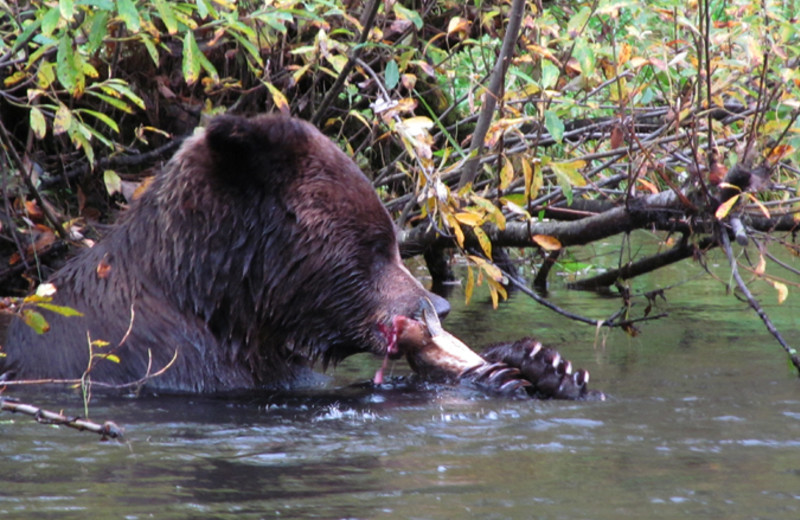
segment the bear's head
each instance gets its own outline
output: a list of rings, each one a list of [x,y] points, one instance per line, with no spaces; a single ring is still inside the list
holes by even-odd
[[[205,130],[190,138],[151,189],[146,192],[141,203],[155,213],[150,220],[158,223],[158,263],[148,277],[159,277],[183,312],[191,312],[207,323],[213,333],[235,356],[242,356],[262,381],[271,379],[293,359],[321,359],[325,365],[360,351],[386,354],[389,330],[396,316],[419,316],[428,298],[440,314],[448,311],[447,301],[426,291],[401,263],[393,222],[367,178],[347,155],[309,123],[283,116],[265,116],[249,119],[227,116],[214,119]]]

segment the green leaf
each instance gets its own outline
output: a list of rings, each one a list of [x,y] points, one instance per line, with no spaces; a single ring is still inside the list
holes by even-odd
[[[141,25],[140,16],[134,0],[118,0],[116,4],[117,6],[117,11],[120,18],[126,25],[129,30],[134,33],[139,31]]]
[[[397,63],[393,58],[386,65],[384,74],[385,76],[385,85],[387,89],[392,89],[396,87],[399,82],[399,71]]]
[[[178,30],[178,24],[172,6],[168,4],[165,0],[152,0],[159,15],[167,30],[170,35],[175,35]]]
[[[560,69],[549,60],[542,60],[542,71],[540,84],[542,89],[550,89],[555,86],[560,74]]]
[[[34,106],[31,109],[29,118],[30,126],[34,133],[37,139],[43,139],[45,136],[47,127],[45,118],[41,110]]]
[[[66,33],[59,40],[56,58],[56,74],[60,83],[65,89],[71,91],[75,88],[78,72],[75,68],[75,61],[72,47],[73,43],[70,35]]]
[[[553,138],[558,144],[562,144],[565,128],[564,124],[557,114],[551,110],[546,110],[544,115],[545,121],[545,127]]]
[[[112,195],[116,193],[121,193],[121,180],[118,174],[113,170],[105,170],[103,176],[105,186],[109,195]]]
[[[119,128],[117,122],[104,113],[92,110],[84,109],[79,109],[75,111],[75,112],[88,114],[103,122],[107,126],[113,130],[114,132],[119,133]]]
[[[92,15],[91,24],[86,50],[87,54],[93,54],[101,45],[107,33],[107,27],[109,15],[108,11],[102,11],[94,11]]]
[[[52,8],[42,17],[41,24],[41,34],[49,38],[58,26],[61,21],[61,14],[58,9]]]
[[[64,19],[68,21],[72,21],[74,14],[74,4],[73,0],[59,0],[59,10],[60,14]]]
[[[25,323],[34,330],[38,334],[46,333],[50,328],[49,324],[41,314],[35,311],[28,309],[22,309],[22,318]]]
[[[184,37],[183,48],[183,57],[182,70],[185,81],[190,85],[194,84],[199,78],[200,72],[202,67],[201,62],[199,57],[201,53],[192,32],[188,31]]]
[[[417,30],[422,29],[423,25],[423,20],[418,12],[407,8],[403,6],[399,3],[395,3],[393,7],[395,13],[398,18],[408,20],[412,22]]]
[[[38,303],[37,306],[50,311],[66,317],[83,316],[83,313],[71,307],[58,305],[47,303]]]

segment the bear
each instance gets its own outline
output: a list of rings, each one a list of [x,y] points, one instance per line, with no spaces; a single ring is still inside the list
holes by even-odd
[[[482,357],[442,328],[439,319],[449,311],[448,301],[426,290],[401,262],[394,224],[366,176],[346,154],[309,123],[280,114],[249,118],[230,115],[216,117],[187,141],[103,239],[68,262],[48,280],[56,290],[51,303],[80,311],[80,317],[45,311],[51,332],[39,335],[20,318],[12,321],[0,361],[0,380],[71,381],[89,378],[94,386],[159,393],[219,394],[258,390],[283,390],[318,382],[311,368],[317,361],[325,368],[355,353],[370,352],[385,358],[373,381],[380,385],[387,361],[405,356],[414,370],[425,378],[468,382],[492,393],[578,399],[593,395],[586,390],[587,372],[576,371],[555,352],[525,341],[495,345]]]
[[[38,334],[17,318],[10,326],[0,365],[0,379],[75,380],[88,372],[93,384],[125,388],[132,385],[156,392],[185,393],[217,393],[256,389],[283,389],[313,381],[309,368],[317,361],[325,368],[355,353],[370,352],[385,356],[391,348],[391,324],[396,316],[417,317],[424,306],[443,316],[450,308],[446,300],[426,290],[401,262],[393,221],[364,174],[350,158],[311,124],[289,116],[265,115],[250,118],[228,115],[218,116],[182,144],[174,156],[104,238],[68,262],[48,280],[56,289],[52,303],[77,309],[83,316],[64,316],[44,310],[51,332]]]

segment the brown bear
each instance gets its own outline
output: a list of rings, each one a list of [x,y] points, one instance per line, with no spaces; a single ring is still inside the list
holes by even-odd
[[[150,391],[214,392],[291,386],[309,374],[307,367],[319,360],[324,367],[359,351],[385,355],[392,346],[391,324],[396,316],[418,316],[422,307],[432,304],[440,315],[450,308],[445,300],[426,291],[401,263],[393,222],[365,176],[348,156],[310,124],[290,117],[264,116],[251,119],[222,115],[188,140],[106,237],[67,264],[49,280],[57,288],[53,303],[79,309],[83,317],[66,317],[46,312],[51,332],[39,335],[19,320],[12,323],[0,363],[0,379],[77,379],[90,368],[91,381],[120,386],[142,381]],[[96,340],[108,342],[107,346],[89,345]],[[113,353],[119,361],[104,356]]]
[[[215,393],[259,389],[283,389],[313,378],[310,366],[319,359],[324,367],[357,352],[371,352],[392,360],[404,356],[423,377],[453,381],[464,379],[490,392],[575,399],[594,395],[586,390],[587,374],[531,340],[497,345],[482,358],[442,328],[437,317],[450,310],[447,301],[425,290],[401,263],[393,222],[367,179],[352,160],[310,124],[285,116],[264,116],[252,119],[223,115],[191,137],[104,239],[69,262],[49,280],[57,290],[52,303],[81,311],[81,317],[47,313],[51,332],[39,335],[19,319],[12,322],[0,366],[0,380],[75,380],[88,374],[94,384],[163,392]],[[383,381],[379,370],[374,382]]]

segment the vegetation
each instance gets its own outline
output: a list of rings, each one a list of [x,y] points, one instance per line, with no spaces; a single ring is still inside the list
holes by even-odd
[[[636,333],[635,321],[649,319],[650,305],[637,317],[631,311],[634,299],[651,301],[664,292],[634,295],[628,280],[687,257],[703,263],[707,250],[721,246],[728,259],[734,293],[751,304],[800,370],[800,362],[751,293],[751,287],[766,285],[782,303],[800,283],[800,270],[774,257],[775,247],[800,255],[794,234],[800,219],[797,118],[800,113],[800,53],[794,1],[596,1],[317,0],[152,0],[0,0],[0,190],[0,293],[19,296],[43,279],[67,245],[88,245],[123,204],[193,128],[215,113],[280,111],[311,120],[344,147],[371,177],[400,227],[404,255],[423,254],[437,282],[451,277],[447,252],[456,249],[468,260],[467,296],[478,283],[487,283],[496,305],[512,284],[547,304],[541,293],[529,290],[518,266],[533,266],[533,285],[543,291],[554,263],[573,268],[567,248],[638,229],[664,231],[660,250],[644,256],[629,239],[615,269],[604,272],[590,269],[571,282],[579,289],[613,289],[622,301],[622,310],[602,323]],[[0,306],[15,310],[21,301],[9,297]],[[521,258],[511,258],[508,247],[525,248]]]

